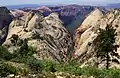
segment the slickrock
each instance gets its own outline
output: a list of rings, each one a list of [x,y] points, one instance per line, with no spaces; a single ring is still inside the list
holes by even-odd
[[[78,62],[82,63],[81,67],[88,65],[94,65],[96,60],[94,48],[93,41],[97,36],[99,31],[98,30],[99,28],[106,29],[104,28],[108,25],[112,25],[113,28],[116,29],[117,34],[115,42],[115,44],[120,46],[120,33],[119,35],[120,31],[120,11],[119,9],[115,9],[103,15],[99,10],[97,10],[92,13],[89,15],[83,23],[81,27],[77,29],[77,31],[75,37],[76,39],[75,46],[76,44],[75,48],[74,59],[77,60],[78,60]],[[117,63],[110,61],[110,67],[115,67],[120,68],[120,59],[117,57],[110,55],[110,59],[112,60],[114,59],[118,61],[118,63]],[[98,67],[103,68],[106,66],[106,61],[99,60],[99,64]],[[94,12],[97,14],[98,12],[98,16],[92,17],[92,16]],[[120,56],[120,48],[117,48],[117,52],[115,53],[118,53]],[[87,22],[88,19],[88,23],[84,23]],[[89,21],[90,19],[91,21],[91,22]],[[93,20],[94,19],[96,20]]]
[[[86,41],[86,40],[89,35],[90,34],[86,34],[86,36],[82,37],[82,35],[85,31],[86,33],[87,28],[88,29],[96,23],[103,15],[102,11],[100,11],[100,10],[96,8],[93,12],[91,12],[88,16],[83,22],[79,28],[77,28],[77,30],[75,32],[75,39],[76,43],[75,41],[76,45],[75,43],[75,49],[80,48],[81,44],[85,41]],[[81,38],[82,38],[82,39],[81,40]]]
[[[15,45],[13,48],[13,44],[11,42],[11,38],[13,35],[17,35],[20,39],[27,39],[28,41],[28,45],[32,46],[32,47],[36,48],[37,54],[33,55],[37,58],[40,59],[47,59],[57,61],[61,61],[65,62],[68,61],[68,60],[70,53],[69,49],[70,50],[72,46],[72,39],[69,32],[67,30],[63,25],[62,21],[59,18],[58,14],[54,13],[53,13],[46,17],[43,16],[41,12],[34,10],[30,12],[25,16],[15,20],[10,24],[8,36],[6,40],[3,45],[4,45],[8,47],[10,52],[12,52],[16,49]]]

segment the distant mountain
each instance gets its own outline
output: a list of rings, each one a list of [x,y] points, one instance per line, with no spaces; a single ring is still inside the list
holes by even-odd
[[[28,8],[36,8],[40,6],[41,5],[35,4],[23,4],[21,5],[11,5],[5,6],[9,9],[18,9],[27,7]]]
[[[22,4],[20,5],[8,5],[4,6],[7,7],[9,9],[16,9],[29,8],[33,8],[33,9],[37,8],[41,6],[53,7],[57,5],[49,5],[39,4]],[[62,6],[60,5],[58,5],[58,6]]]
[[[63,21],[65,26],[69,29],[71,33],[73,33],[75,29],[79,26],[88,14],[96,8],[92,6],[88,6],[74,5],[76,4],[72,5],[60,6],[53,7],[49,7],[53,12],[57,12],[60,16],[60,19]]]
[[[47,16],[52,13],[52,11],[49,7],[45,6],[40,6],[42,7],[39,7],[35,10],[38,10],[42,12],[44,16]]]
[[[84,20],[88,14],[96,8],[96,6],[81,5],[71,4],[73,5],[55,5],[57,6],[53,5],[47,5],[41,6],[43,5],[37,5],[34,4],[30,5],[23,5],[17,9],[19,9],[20,10],[13,12],[15,16],[23,16],[24,13],[25,12],[28,12],[32,10],[38,10],[42,12],[42,13],[45,17],[52,13],[54,13],[54,12],[59,14],[60,20],[61,20],[63,21],[65,26],[68,28],[71,33],[73,33],[76,28],[80,25],[81,25],[81,24]],[[104,11],[105,11],[104,7],[100,7],[101,10]],[[17,8],[16,6],[13,7]],[[19,4],[18,6],[20,6]],[[22,11],[20,11],[21,9]],[[23,10],[24,12],[22,12]]]
[[[108,4],[106,7],[109,9],[116,8],[120,8],[120,3],[115,3],[117,4]]]
[[[10,11],[15,18],[24,16],[24,15],[28,13],[22,10],[12,10]]]

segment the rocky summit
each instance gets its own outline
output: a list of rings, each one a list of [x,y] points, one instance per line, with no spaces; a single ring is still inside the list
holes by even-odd
[[[67,30],[63,25],[62,21],[59,18],[58,14],[56,13],[51,13],[49,16],[45,17],[43,16],[41,12],[36,10],[32,10],[26,15],[22,17],[18,18],[17,18],[11,22],[10,27],[9,25],[9,30],[7,38],[3,45],[7,46],[9,51],[11,52],[15,52],[19,46],[16,47],[12,42],[13,36],[20,37],[17,39],[20,39],[15,43],[19,43],[20,42],[18,41],[22,39],[22,40],[27,39],[28,41],[28,45],[29,45],[35,48],[37,52],[37,53],[33,55],[38,59],[42,59],[45,60],[45,59],[57,61],[61,61],[65,62],[68,61],[69,55],[70,55],[70,51],[69,51],[72,47],[72,39],[70,34]]]
[[[119,46],[120,46],[119,40],[120,40],[119,34],[120,30],[119,27],[120,29],[120,21],[119,23],[120,17],[120,11],[119,9],[115,9],[103,15],[101,11],[97,9],[98,10],[93,11],[86,19],[83,23],[76,31],[75,40],[76,38],[75,46],[76,44],[75,48],[74,59],[78,60],[81,64],[82,63],[81,67],[88,65],[94,65],[95,63],[96,58],[94,54],[95,53],[93,42],[96,37],[97,37],[99,28],[104,29],[107,27],[105,26],[111,26],[115,29],[116,29],[117,36],[114,38],[116,38],[115,40],[115,44]],[[117,62],[118,63],[113,63],[115,62],[110,61],[110,67],[115,67],[120,68],[120,63],[119,65],[120,60],[119,62],[120,59],[117,57],[110,55],[110,59],[112,60],[116,60]],[[99,66],[100,68],[104,68],[105,66],[105,61],[103,60],[99,60]],[[116,53],[118,53],[119,56],[120,54],[120,49],[118,46]]]
[[[8,29],[9,25],[10,24],[12,20],[12,16],[9,10],[5,7],[0,7],[0,45],[4,42],[8,32],[9,31],[5,31]]]

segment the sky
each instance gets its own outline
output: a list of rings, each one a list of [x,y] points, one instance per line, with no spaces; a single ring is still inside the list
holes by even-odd
[[[26,4],[43,4],[41,5],[47,4],[51,4],[49,5],[56,4],[81,4],[86,5],[84,4],[97,5],[102,5],[114,3],[120,3],[120,0],[0,0],[0,5],[13,5]]]

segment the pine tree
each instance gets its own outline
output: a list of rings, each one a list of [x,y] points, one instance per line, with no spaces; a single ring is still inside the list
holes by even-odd
[[[114,44],[115,42],[115,36],[117,35],[115,31],[117,30],[113,29],[114,28],[110,25],[106,25],[108,26],[104,29],[99,29],[100,32],[99,32],[97,37],[96,38],[93,42],[93,43],[95,47],[96,57],[98,58],[105,59],[106,63],[106,69],[109,69],[109,63],[111,60],[109,54],[112,54],[118,56],[118,54],[114,52],[116,51],[118,46]],[[97,64],[98,66],[98,63]]]

